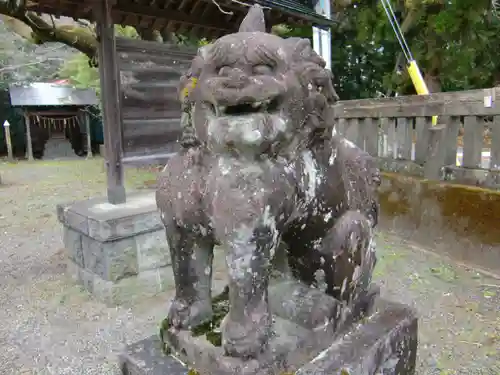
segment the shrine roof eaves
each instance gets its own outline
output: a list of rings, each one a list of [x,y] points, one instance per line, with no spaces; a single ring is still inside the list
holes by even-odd
[[[135,0],[114,0],[112,8],[113,23],[125,26],[132,26],[136,28],[194,34],[200,37],[213,38],[237,31],[241,21],[248,11],[248,5],[257,3],[263,6],[266,16],[266,21],[270,26],[283,23],[293,26],[299,26],[312,25],[322,27],[328,27],[335,22],[316,13],[313,8],[311,0],[254,0],[249,2],[232,0],[155,0],[151,1]],[[80,19],[95,20],[95,10],[103,0],[61,0],[57,1],[49,0],[6,0],[14,6],[20,7],[36,12],[69,17]]]

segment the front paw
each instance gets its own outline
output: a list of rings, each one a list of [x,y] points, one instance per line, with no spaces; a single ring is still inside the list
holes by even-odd
[[[212,319],[213,314],[211,301],[207,300],[197,300],[191,303],[190,303],[183,299],[174,298],[169,308],[168,319],[170,326],[181,329],[190,329],[199,325],[200,324]]]
[[[238,321],[234,321],[227,315],[224,319],[221,325],[222,335],[222,344],[225,351],[226,355],[241,358],[255,358],[266,349],[271,333],[272,322],[269,312],[262,316],[258,317],[255,320],[250,317]]]

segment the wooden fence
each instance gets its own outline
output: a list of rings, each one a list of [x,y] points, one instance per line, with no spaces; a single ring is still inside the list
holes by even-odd
[[[462,155],[461,167],[467,169],[477,169],[500,170],[500,88],[493,89],[433,94],[426,96],[407,96],[392,98],[341,101],[335,105],[334,112],[337,122],[336,130],[374,156],[405,160],[411,160],[424,167],[424,177],[435,179],[440,178],[443,166],[457,166],[457,152]],[[438,126],[432,126],[433,115],[438,115]],[[484,166],[483,155],[489,155],[489,162]]]
[[[124,38],[117,38],[116,46],[120,76],[123,149],[123,163],[134,163],[157,164],[163,162],[178,149],[178,140],[181,129],[180,125],[181,109],[177,89],[181,75],[185,73],[196,53],[195,49],[175,45]]]

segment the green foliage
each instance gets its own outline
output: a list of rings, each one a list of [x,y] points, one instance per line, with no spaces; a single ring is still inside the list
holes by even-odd
[[[9,84],[25,84],[30,82],[43,81],[47,81],[55,78],[59,69],[62,64],[68,57],[73,55],[74,51],[66,46],[54,43],[50,43],[38,46],[24,39],[20,36],[10,31],[3,22],[0,22],[0,89],[4,89],[8,88]]]
[[[98,69],[89,65],[88,57],[82,53],[77,53],[74,57],[66,61],[59,72],[59,77],[62,78],[69,79],[75,87],[86,88],[93,88],[99,96],[100,93],[100,85]],[[139,35],[135,29],[131,27],[115,26],[116,35],[134,39],[138,39]]]
[[[100,92],[99,73],[97,68],[89,66],[88,57],[82,53],[79,53],[72,58],[68,60],[63,66],[59,73],[59,77],[69,79],[74,86],[82,88],[94,88],[99,95]]]
[[[392,2],[397,17],[400,24],[407,22],[408,29],[405,36],[413,55],[425,76],[426,74],[437,77],[439,85],[443,91],[451,91],[494,86],[500,69],[500,61],[497,57],[497,49],[500,42],[500,22],[489,13],[489,0],[451,0],[446,2],[439,0],[408,0],[404,2]],[[369,0],[358,0],[353,3],[353,7],[346,8],[344,14],[347,21],[341,30],[337,30],[334,37],[332,54],[336,65],[346,60],[352,63],[351,56],[344,50],[351,49],[365,67],[357,69],[332,68],[342,74],[349,74],[351,82],[360,80],[359,70],[372,72],[368,86],[350,83],[350,90],[359,89],[358,98],[383,88],[382,92],[392,88],[402,93],[415,93],[405,69],[399,74],[394,69],[397,55],[401,51],[387,18],[380,3]],[[368,58],[368,67],[364,60]]]
[[[139,36],[135,28],[128,26],[123,26],[115,25],[115,34],[118,36],[125,37],[133,39],[137,39],[140,37]]]

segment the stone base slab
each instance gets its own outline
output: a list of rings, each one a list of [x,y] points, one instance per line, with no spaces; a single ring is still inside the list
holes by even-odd
[[[170,255],[164,227],[156,204],[154,192],[144,192],[128,195],[126,203],[115,205],[109,204],[105,198],[95,198],[57,206],[59,221],[63,224],[64,238],[64,245],[70,261],[68,268],[71,277],[82,284],[88,291],[99,299],[112,303],[122,303],[135,295],[146,296],[155,294],[172,287],[173,277],[170,267]]]
[[[298,351],[304,353],[300,346],[307,336],[307,330],[297,326],[291,327],[290,322],[277,318],[277,328],[286,334],[281,337],[285,347],[289,347],[293,343],[292,353],[287,353],[286,358],[293,358],[294,363],[284,367],[278,356],[273,364],[264,369],[258,360],[246,361],[242,367],[240,360],[219,354],[219,358],[213,358],[219,365],[223,362],[229,364],[239,362],[236,370],[236,366],[232,368],[232,374],[282,375],[286,371],[299,375],[338,375],[375,375],[380,374],[403,375],[411,375],[415,373],[417,342],[417,318],[415,312],[407,306],[379,299],[377,306],[377,310],[363,322],[352,327],[350,331],[339,337],[334,338],[326,349],[312,356],[294,355]],[[120,357],[122,375],[187,375],[191,366],[185,364],[175,357],[163,353],[160,338],[152,336],[127,347]],[[200,375],[222,375],[227,373],[204,367],[208,363],[204,361],[203,365],[198,366],[191,364]],[[195,344],[189,350],[199,351],[201,347]],[[204,343],[205,348],[210,344]]]

